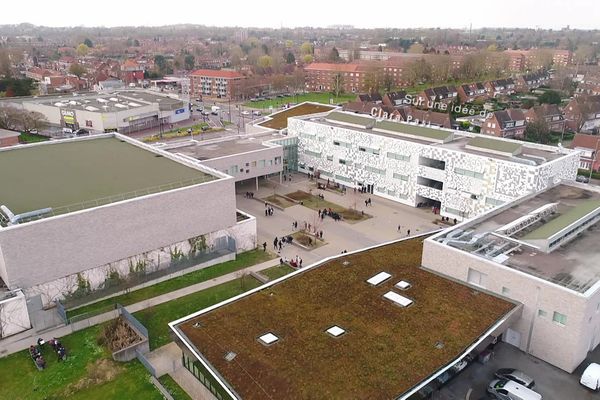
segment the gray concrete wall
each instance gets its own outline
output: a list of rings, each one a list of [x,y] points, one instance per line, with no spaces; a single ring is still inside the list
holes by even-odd
[[[0,229],[0,244],[6,265],[8,286],[16,281],[25,288],[64,277],[68,275],[140,254],[200,235],[224,229],[236,225],[236,211],[233,178],[219,180],[114,204]]]
[[[429,239],[424,242],[422,265],[426,268],[464,282],[468,282],[469,267],[486,275],[485,283],[482,287],[491,292],[524,304],[522,317],[510,328],[520,334],[519,348],[568,372],[572,372],[586,356],[590,340],[591,326],[600,324],[600,315],[596,310],[598,300],[591,308],[588,304],[589,300],[583,295],[533,276],[449,247]],[[565,326],[553,321],[553,315],[555,311],[568,316]],[[545,311],[545,315],[540,315],[539,310]],[[590,313],[594,313],[594,319],[590,318]],[[595,339],[600,340],[600,335]],[[508,292],[502,290],[506,288]]]
[[[269,174],[280,172],[283,170],[283,146],[277,146],[243,153],[202,161],[202,164],[212,168],[228,174],[234,177],[236,182]],[[232,173],[232,166],[238,165],[238,174]],[[265,161],[265,166],[261,168],[260,163],[261,159]],[[278,165],[275,162],[275,157],[279,157]]]

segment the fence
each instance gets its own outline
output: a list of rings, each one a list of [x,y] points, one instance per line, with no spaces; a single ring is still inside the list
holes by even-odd
[[[64,306],[60,301],[61,300],[57,300],[56,303],[57,312],[58,314],[64,322],[65,324],[69,324],[69,320]]]
[[[157,377],[156,371],[155,369],[143,354],[138,350],[136,350],[136,356],[137,358],[153,377]]]
[[[215,240],[214,245],[193,255],[183,256],[176,260],[171,260],[158,266],[153,272],[134,273],[115,281],[109,280],[105,281],[105,286],[88,293],[81,297],[74,298],[70,298],[64,302],[64,308],[71,310],[86,304],[89,304],[120,292],[127,292],[135,287],[154,280],[200,265],[217,258],[236,253],[236,242],[234,238],[229,236],[222,236]],[[90,317],[88,315],[81,315],[78,319]],[[113,307],[107,307],[105,311],[110,311]],[[75,322],[72,318],[70,322]]]
[[[120,304],[116,303],[116,307],[118,310],[120,315],[122,316],[132,325],[148,340],[149,336],[147,328],[142,324],[131,314]]]

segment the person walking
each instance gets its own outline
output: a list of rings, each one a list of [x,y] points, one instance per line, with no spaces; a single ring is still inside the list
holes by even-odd
[[[267,243],[265,241],[263,244],[263,251],[266,252]]]
[[[282,241],[279,241],[278,245],[279,249],[280,252],[282,249]]]
[[[411,230],[409,228],[407,231],[407,236],[411,236],[410,235]]]
[[[401,230],[401,225],[398,225],[397,230],[399,233]]]
[[[273,246],[275,250],[277,250],[278,240],[278,239],[276,236],[273,242]]]

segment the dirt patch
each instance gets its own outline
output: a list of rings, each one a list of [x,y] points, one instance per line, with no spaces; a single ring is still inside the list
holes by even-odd
[[[86,366],[86,375],[77,382],[74,383],[65,390],[66,394],[73,393],[86,388],[106,383],[115,379],[122,371],[123,367],[114,361],[107,359],[100,359]]]
[[[143,339],[127,322],[122,316],[120,316],[105,327],[102,334],[101,340],[113,353],[128,347],[143,340]]]
[[[291,192],[285,195],[294,200],[299,201],[303,205],[314,210],[330,209],[341,216],[346,222],[353,223],[367,219],[371,217],[370,215],[353,208],[347,208],[327,200],[327,193],[321,198],[313,194],[302,191]]]
[[[317,239],[313,236],[302,232],[295,232],[291,235],[295,241],[305,247],[312,249],[319,247],[326,244],[323,240]]]
[[[296,203],[285,197],[280,195],[272,195],[262,199],[263,200],[269,203],[285,208],[295,205],[296,205]]]

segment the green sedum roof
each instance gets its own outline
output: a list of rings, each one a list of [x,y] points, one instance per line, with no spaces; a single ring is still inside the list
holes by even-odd
[[[520,149],[522,145],[518,143],[494,139],[478,136],[470,139],[467,145],[474,148],[478,148],[484,150],[490,150],[498,152],[513,154],[517,153]]]
[[[452,132],[444,130],[429,127],[389,121],[377,121],[375,125],[375,129],[402,134],[420,137],[428,139],[447,141],[453,134]]]
[[[563,229],[599,208],[600,208],[600,200],[588,200],[588,201],[570,209],[552,220],[524,236],[522,240],[544,240],[548,239]]]
[[[374,119],[370,117],[362,116],[358,115],[339,112],[332,112],[324,118],[329,121],[342,123],[343,124],[350,124],[360,126],[364,128],[372,127],[374,123]]]

